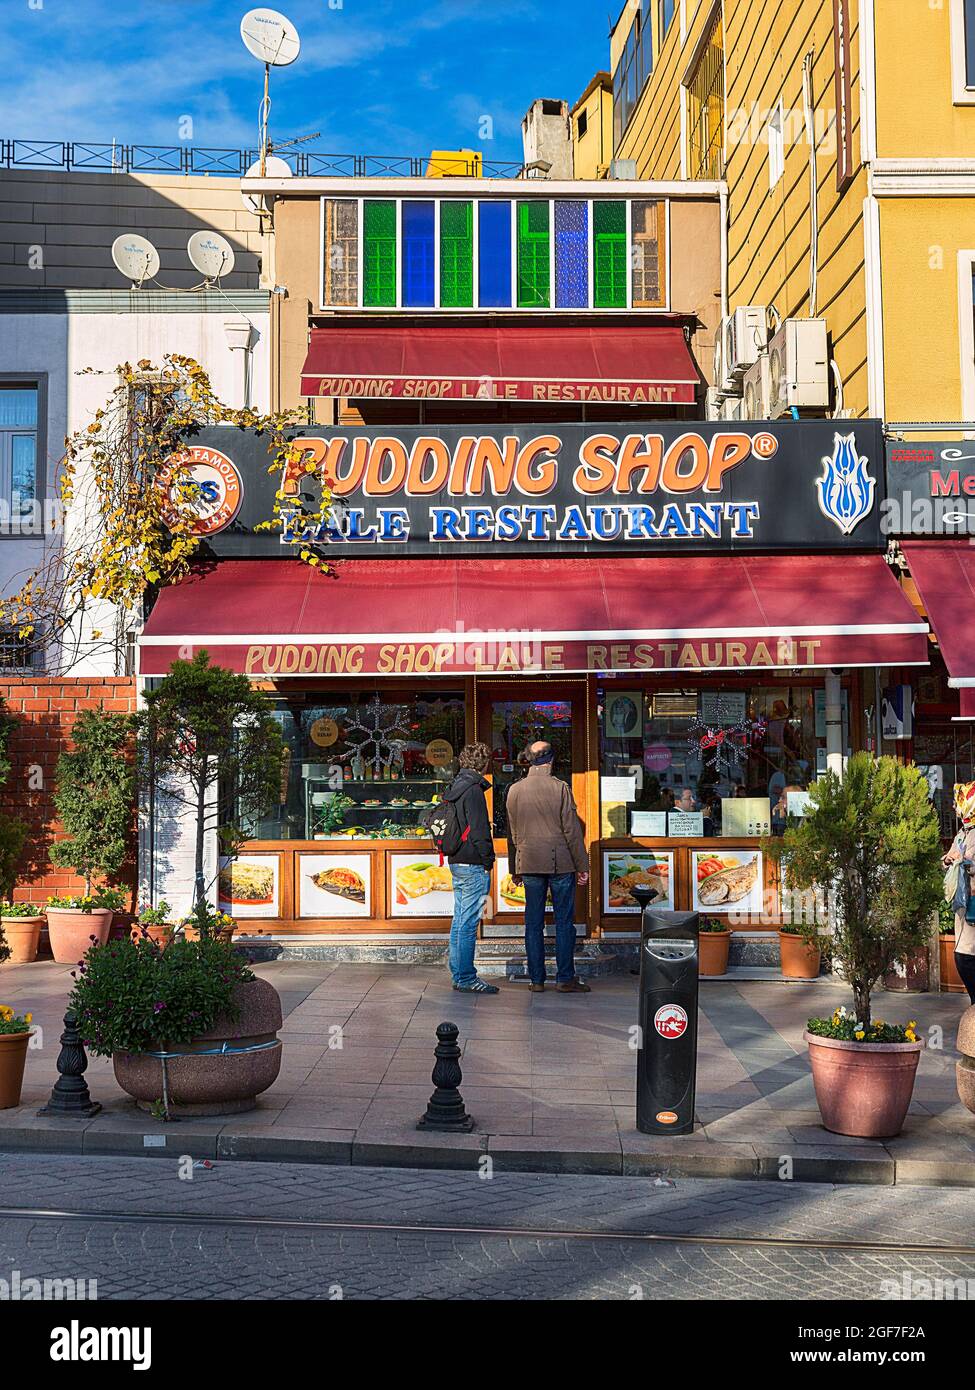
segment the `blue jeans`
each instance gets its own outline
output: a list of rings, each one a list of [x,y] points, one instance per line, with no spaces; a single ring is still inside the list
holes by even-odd
[[[547,892],[551,891],[555,918],[557,983],[569,983],[575,978],[574,951],[576,940],[575,923],[576,873],[553,875],[524,875],[525,901],[525,933],[528,973],[532,983],[544,983],[546,975],[544,938],[545,906]]]
[[[477,979],[474,962],[478,926],[488,892],[490,875],[487,869],[477,865],[458,864],[450,866],[454,895],[454,914],[450,930],[449,967],[454,985],[461,987],[471,986]]]

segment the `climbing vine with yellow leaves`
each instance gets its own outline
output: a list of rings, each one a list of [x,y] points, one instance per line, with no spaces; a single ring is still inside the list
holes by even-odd
[[[43,652],[46,673],[68,673],[81,654],[113,652],[116,672],[124,673],[124,615],[139,623],[154,591],[186,576],[204,541],[195,528],[199,496],[185,448],[201,428],[224,424],[254,431],[267,439],[268,473],[280,475],[272,513],[258,529],[281,530],[285,510],[297,521],[290,533],[312,535],[329,513],[330,495],[324,483],[317,497],[285,495],[283,487],[286,476],[317,471],[295,434],[306,421],[296,409],[270,413],[229,407],[214,394],[207,372],[192,358],[170,353],[158,367],[146,360],[116,367],[114,389],[88,425],[67,439],[56,485],[60,504],[45,541],[46,558],[7,595],[0,595],[0,628],[15,634],[30,657]],[[328,568],[321,551],[303,541],[294,543],[300,559],[321,572]]]

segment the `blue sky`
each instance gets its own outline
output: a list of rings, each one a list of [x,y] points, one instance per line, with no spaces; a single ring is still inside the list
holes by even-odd
[[[304,44],[298,62],[273,74],[271,128],[277,139],[320,131],[308,149],[332,153],[422,155],[432,148],[481,147],[486,158],[517,159],[521,153],[520,120],[532,100],[540,96],[577,100],[594,71],[609,65],[608,14],[600,0],[354,0],[286,0],[275,5],[296,23]],[[263,70],[242,46],[238,26],[248,0],[0,0],[5,32],[4,80],[0,87],[0,135],[10,138],[176,144],[189,116],[195,145],[254,147]],[[479,128],[485,115],[493,122],[494,140],[480,141]]]

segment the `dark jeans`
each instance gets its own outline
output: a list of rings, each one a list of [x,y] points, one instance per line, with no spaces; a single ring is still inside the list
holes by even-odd
[[[569,983],[575,978],[574,953],[576,938],[574,919],[575,915],[576,873],[554,875],[524,875],[525,901],[525,935],[528,973],[532,983],[544,983],[546,977],[544,931],[546,895],[551,890],[555,919],[557,983]]]
[[[969,994],[972,1004],[975,1004],[975,955],[955,953],[954,958],[959,975]]]

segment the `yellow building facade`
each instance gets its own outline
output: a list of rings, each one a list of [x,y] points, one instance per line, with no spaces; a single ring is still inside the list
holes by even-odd
[[[604,179],[608,176],[613,157],[613,103],[612,78],[608,72],[600,71],[595,75],[571,110],[570,115],[574,178],[588,180]]]
[[[628,0],[611,35],[615,158],[636,160],[638,178],[724,179],[727,187],[724,313],[749,305],[766,306],[770,330],[783,319],[819,317],[827,323],[831,411],[896,420],[975,421],[975,336],[972,291],[975,255],[975,0],[723,0]]]

